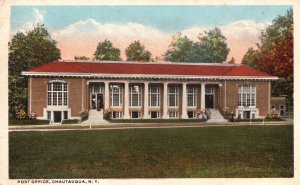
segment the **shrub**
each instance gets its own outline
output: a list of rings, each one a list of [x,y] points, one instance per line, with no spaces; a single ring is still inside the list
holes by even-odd
[[[28,116],[29,119],[34,120],[36,119],[36,114],[34,113],[30,113]]]
[[[68,119],[66,120],[62,120],[62,124],[78,124],[79,122],[79,120],[77,119]]]
[[[26,117],[26,112],[25,111],[21,109],[21,110],[16,113],[17,120],[18,119],[25,119]]]
[[[277,109],[273,109],[268,113],[267,114],[266,119],[280,118],[280,114],[275,110]]]
[[[88,111],[84,111],[80,113],[81,119],[81,121],[83,121],[87,120],[89,115]]]
[[[104,110],[104,114],[103,118],[106,120],[110,120],[111,119],[112,109],[108,108]]]

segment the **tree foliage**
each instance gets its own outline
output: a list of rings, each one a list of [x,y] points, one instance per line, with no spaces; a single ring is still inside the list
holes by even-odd
[[[46,28],[42,25],[37,24],[33,29],[25,33],[19,32],[14,35],[9,45],[9,108],[10,118],[14,118],[16,116],[16,112],[22,109],[26,111],[27,109],[28,98],[27,85],[27,77],[21,76],[21,72],[28,70],[34,67],[60,59],[60,50],[57,48],[56,43],[50,36],[50,35]]]
[[[75,56],[74,59],[77,60],[89,60],[91,59],[85,56]]]
[[[294,43],[293,38],[293,13],[291,9],[283,16],[279,16],[273,20],[272,24],[262,31],[260,38],[260,43],[257,44],[257,49],[250,48],[244,56],[241,63],[255,68],[268,73],[275,76],[279,76],[280,80],[273,82],[272,94],[276,96],[281,95],[288,95],[290,98],[293,94],[293,62],[294,64],[293,55],[293,47]]]
[[[173,38],[168,50],[167,51],[164,56],[166,61],[179,62],[192,62],[196,56],[195,47],[195,43],[185,36],[182,36],[180,33],[175,36],[173,36]]]
[[[200,34],[197,42],[194,42],[187,37],[188,36],[183,36],[179,33],[178,35],[174,36],[168,50],[164,55],[165,60],[169,61],[178,62],[184,62],[207,63],[221,63],[225,61],[229,52],[229,48],[227,46],[226,39],[224,35],[222,35],[220,28],[215,28],[204,32],[204,34]]]
[[[98,43],[96,50],[94,54],[96,60],[102,60],[115,61],[119,61],[121,60],[120,53],[120,49],[113,47],[113,46],[112,42],[108,40],[101,41],[103,42]]]
[[[127,59],[127,61],[150,61],[151,59],[151,53],[147,50],[145,49],[144,45],[141,44],[140,41],[137,40],[132,43],[126,48],[125,52]]]
[[[203,32],[205,33],[204,35],[200,34],[199,38],[199,42],[197,44],[197,48],[198,57],[197,59],[206,63],[223,63],[226,59],[229,52],[230,51],[228,47],[227,48],[226,38],[223,34],[222,36],[221,30],[219,28],[215,28],[206,32],[208,31]]]
[[[231,64],[235,64],[235,58],[233,57],[226,63]]]

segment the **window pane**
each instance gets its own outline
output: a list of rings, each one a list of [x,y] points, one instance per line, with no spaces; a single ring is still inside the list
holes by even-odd
[[[48,86],[48,104],[49,106],[53,105],[54,106],[58,106],[67,105],[67,92],[68,86],[67,84],[55,82],[56,83],[49,83]]]
[[[57,105],[57,92],[53,92],[53,105]]]

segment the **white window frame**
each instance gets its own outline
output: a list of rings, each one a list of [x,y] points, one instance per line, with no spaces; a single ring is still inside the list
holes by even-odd
[[[192,118],[187,117],[189,118],[187,119],[193,119],[197,118],[197,116],[196,111],[192,110],[188,110],[187,113],[188,115],[188,112],[192,112],[193,114]]]
[[[68,105],[68,84],[64,82],[58,81],[53,81],[55,82],[50,82],[48,83],[47,92],[47,106],[50,107],[67,107]],[[59,87],[60,85],[60,89]]]
[[[197,104],[197,90],[196,86],[187,86],[187,107],[190,108],[196,108]]]
[[[123,87],[120,85],[110,85],[110,95],[111,107],[119,107],[119,108],[123,106]]]
[[[161,111],[149,111],[148,114],[151,120],[152,119],[160,119],[160,115],[161,117],[160,112]],[[155,118],[151,118],[151,112],[156,112],[157,117]]]
[[[149,85],[148,98],[148,106],[151,107],[157,107],[157,109],[160,105],[160,97],[161,87],[158,85]]]
[[[123,117],[123,112],[119,111],[113,111],[111,115],[111,118],[114,119],[122,119]],[[114,116],[115,113],[115,118]]]
[[[104,91],[103,92],[103,88],[104,90],[103,85],[99,84],[94,84],[92,85],[91,86],[91,93],[98,93],[102,94]]]
[[[168,89],[168,107],[177,108],[179,107],[179,87],[177,86],[169,86]]]
[[[142,89],[140,85],[130,85],[129,88],[129,107],[131,107],[140,108],[142,105]]]
[[[240,85],[238,89],[238,106],[241,107],[256,107],[256,86],[250,85]]]
[[[130,114],[131,119],[140,119],[142,114],[141,115],[141,111],[131,111]],[[133,118],[133,112],[138,112],[138,118]]]
[[[177,119],[179,116],[178,111],[169,111],[168,115],[169,113],[169,118],[172,119]]]

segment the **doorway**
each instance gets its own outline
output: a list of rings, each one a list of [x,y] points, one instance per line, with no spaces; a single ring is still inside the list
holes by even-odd
[[[91,107],[92,109],[96,109],[98,110],[103,109],[103,94],[101,93],[94,93],[92,94],[91,95]]]
[[[205,96],[205,107],[208,108],[214,108],[214,95],[208,94],[206,95]]]
[[[205,108],[214,108],[214,103],[215,87],[213,86],[209,86],[205,88]]]
[[[54,122],[56,123],[60,123],[62,119],[62,112],[60,111],[53,111],[54,117]]]

